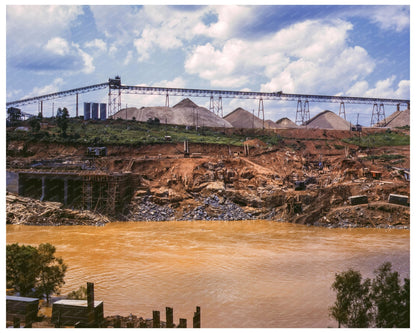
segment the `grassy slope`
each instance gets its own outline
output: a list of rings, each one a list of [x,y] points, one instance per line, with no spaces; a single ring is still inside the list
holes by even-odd
[[[161,124],[157,125],[124,120],[91,121],[85,122],[79,119],[70,119],[66,138],[62,137],[54,121],[48,118],[49,127],[38,132],[28,132],[7,130],[7,140],[20,140],[29,141],[92,145],[135,145],[159,143],[166,142],[166,136],[170,137],[172,142],[182,142],[186,140],[192,143],[209,143],[242,146],[248,135],[251,139],[257,138],[270,145],[275,145],[282,142],[283,136],[260,130],[242,131],[233,131],[221,129],[200,128],[197,130],[193,127],[178,126]],[[402,132],[386,130],[382,132],[363,134],[359,137],[355,136],[342,141],[365,148],[406,145],[410,145],[410,136]],[[29,126],[23,122],[22,126]]]

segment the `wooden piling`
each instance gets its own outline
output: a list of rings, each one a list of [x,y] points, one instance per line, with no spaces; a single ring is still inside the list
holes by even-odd
[[[13,320],[13,328],[20,328],[20,318],[16,317],[14,317]]]
[[[196,308],[196,312],[194,313],[193,322],[193,328],[200,328],[201,326],[200,312],[200,308],[198,305]]]
[[[153,328],[160,328],[160,311],[153,311]]]
[[[181,318],[179,320],[179,324],[178,328],[187,328],[187,319]]]
[[[94,306],[94,283],[87,282],[87,297],[88,317],[88,327],[96,327],[95,313]]]
[[[166,327],[169,328],[173,328],[173,308],[167,307],[166,308]]]

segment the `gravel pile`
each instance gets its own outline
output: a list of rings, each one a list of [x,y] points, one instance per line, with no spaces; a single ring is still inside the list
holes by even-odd
[[[397,127],[410,126],[410,111],[409,109],[402,111],[397,111],[385,119],[385,126],[384,123],[375,125],[376,127],[380,127],[380,126],[392,128]]]
[[[130,212],[126,218],[131,221],[164,221],[173,220],[175,211],[170,207],[166,205],[159,205],[155,203],[151,200],[152,196],[148,195],[141,198],[130,205],[129,210]]]
[[[119,119],[117,118],[133,120],[145,122],[149,119],[158,118],[162,124],[163,123],[178,125],[213,127],[229,128],[233,126],[229,122],[207,109],[199,106],[187,98],[172,107],[141,107],[140,109],[135,107],[126,108],[122,109],[113,116],[113,119]]]
[[[337,115],[331,111],[325,110],[314,117],[308,121],[304,124],[309,128],[325,129],[336,130],[350,130],[351,125],[348,121]]]
[[[234,203],[226,199],[218,197],[217,195],[212,195],[202,200],[203,204],[198,206],[192,210],[184,213],[182,217],[177,220],[222,220],[226,221],[235,220],[246,220],[255,218],[249,213],[245,213],[243,209]]]

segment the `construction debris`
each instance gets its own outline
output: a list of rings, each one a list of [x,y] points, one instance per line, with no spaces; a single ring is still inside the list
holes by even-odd
[[[63,204],[58,202],[44,202],[26,197],[22,197],[15,194],[7,193],[6,198],[6,224],[49,225],[94,225],[101,226],[111,221],[109,217],[91,212],[92,211],[86,210],[82,211],[63,208]]]

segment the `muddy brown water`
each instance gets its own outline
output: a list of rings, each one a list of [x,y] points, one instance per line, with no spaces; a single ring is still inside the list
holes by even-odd
[[[160,310],[162,321],[165,315],[165,306],[174,307],[174,323],[179,323],[179,318],[187,318],[189,327],[196,306],[200,306],[202,327],[337,327],[336,323],[328,316],[328,307],[333,304],[335,296],[331,288],[335,273],[352,268],[360,271],[364,277],[372,277],[374,269],[386,260],[392,262],[394,270],[399,272],[402,279],[409,276],[410,264],[410,232],[406,230],[358,229],[329,229],[266,221],[240,221],[236,222],[130,222],[110,223],[103,227],[83,226],[70,226],[50,227],[7,225],[7,243],[15,243],[37,245],[46,241],[56,246],[58,255],[63,258],[68,268],[62,293],[65,294],[89,282],[95,282],[95,299],[104,301],[105,316],[118,314],[127,316],[131,313],[146,318],[152,318],[152,310]]]

